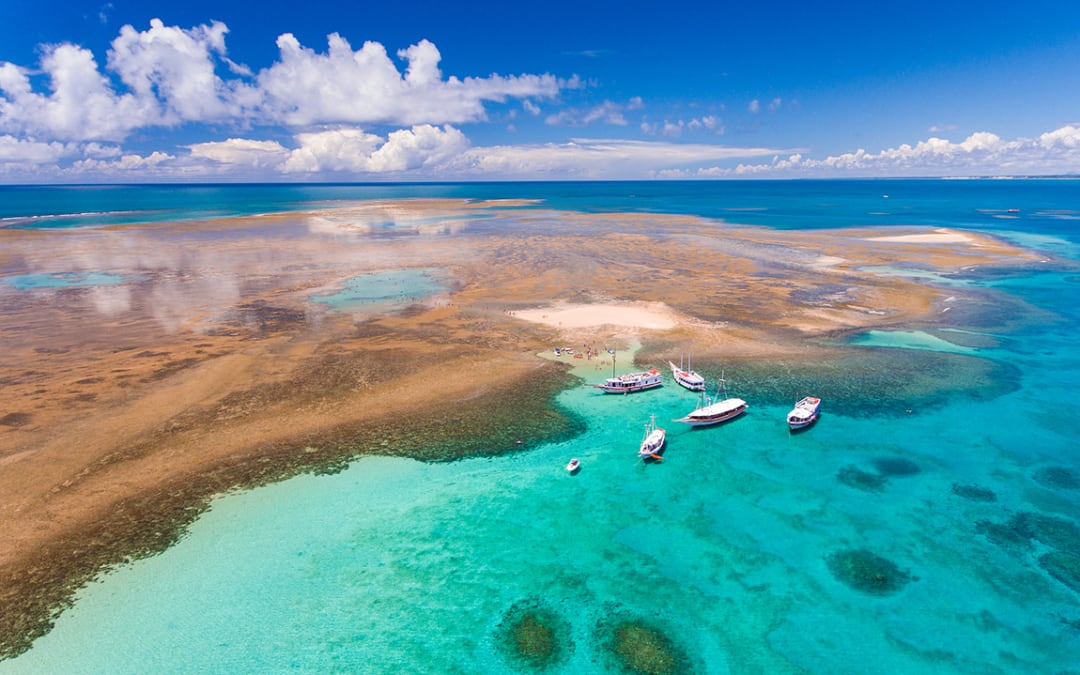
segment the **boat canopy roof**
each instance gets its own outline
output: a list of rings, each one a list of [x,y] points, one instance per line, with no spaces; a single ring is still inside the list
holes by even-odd
[[[745,400],[738,398],[729,398],[698,409],[690,413],[687,417],[707,417],[721,414],[735,410],[746,405]]]

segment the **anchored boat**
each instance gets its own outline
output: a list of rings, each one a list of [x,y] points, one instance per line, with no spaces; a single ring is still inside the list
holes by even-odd
[[[661,455],[666,441],[666,433],[664,429],[655,426],[655,416],[651,416],[650,421],[646,423],[642,441],[639,447],[638,457],[644,459],[663,460]]]
[[[662,385],[662,373],[655,368],[647,371],[629,373],[609,378],[602,384],[592,385],[595,387],[601,389],[606,393],[629,393],[658,387]]]
[[[689,363],[685,370],[681,366],[676,366],[673,362],[669,361],[673,377],[678,384],[692,391],[704,391],[706,387],[704,377],[695,371],[689,368]]]
[[[716,397],[710,398],[703,393],[701,399],[701,405],[693,411],[675,421],[695,426],[709,426],[728,421],[744,413],[749,405],[741,398],[728,398],[725,379],[722,374],[720,381],[720,386],[723,390],[724,398],[719,400],[719,388]]]
[[[812,424],[818,419],[821,403],[821,399],[817,397],[807,396],[798,401],[795,406],[787,415],[787,421],[789,429],[793,430],[803,428]]]

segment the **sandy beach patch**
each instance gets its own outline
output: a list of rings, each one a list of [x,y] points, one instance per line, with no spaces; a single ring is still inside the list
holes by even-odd
[[[964,244],[976,244],[977,242],[969,235],[959,232],[948,230],[939,230],[930,233],[884,236],[870,238],[874,241],[885,242],[908,243],[945,244],[951,244],[955,243]]]
[[[525,310],[515,311],[512,316],[527,321],[559,328],[595,328],[608,325],[629,328],[656,330],[668,330],[680,324],[674,312],[663,303],[657,302],[648,303],[618,304],[582,304],[560,303],[551,306]]]

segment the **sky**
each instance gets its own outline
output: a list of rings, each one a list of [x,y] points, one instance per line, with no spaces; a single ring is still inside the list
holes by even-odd
[[[1044,175],[1080,174],[1080,2],[1060,0],[877,3],[768,1],[476,2],[287,1],[0,0],[0,183],[431,181],[490,180],[605,180]]]

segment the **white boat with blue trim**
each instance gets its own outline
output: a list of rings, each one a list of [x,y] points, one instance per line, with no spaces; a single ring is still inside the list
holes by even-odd
[[[793,430],[807,427],[814,423],[819,417],[821,403],[821,399],[817,397],[807,396],[798,401],[795,406],[787,415],[787,421],[789,429]]]
[[[685,369],[669,361],[669,365],[672,371],[673,379],[680,385],[691,391],[699,392],[704,391],[706,387],[704,377],[688,367]]]
[[[655,368],[647,371],[635,372],[607,378],[603,384],[592,385],[602,390],[606,393],[628,393],[650,389],[661,386],[663,377],[661,372]]]
[[[651,416],[650,421],[646,423],[643,436],[638,453],[639,458],[647,460],[662,460],[662,454],[666,441],[666,433],[664,429],[655,426],[655,416]]]
[[[691,426],[709,426],[725,422],[742,415],[748,408],[747,402],[740,398],[727,398],[726,381],[722,374],[719,385],[723,388],[724,398],[719,400],[719,388],[716,398],[710,398],[702,392],[701,399],[701,405],[693,411],[675,421],[687,424]]]

